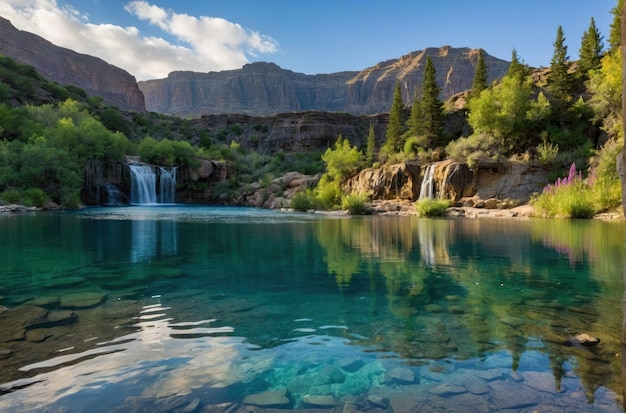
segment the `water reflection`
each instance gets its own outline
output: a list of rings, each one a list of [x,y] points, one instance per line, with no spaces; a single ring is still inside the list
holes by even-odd
[[[87,398],[136,410],[162,410],[178,393],[205,403],[242,403],[247,396],[274,389],[289,389],[291,409],[302,407],[305,394],[331,394],[335,400],[372,401],[365,396],[382,395],[396,408],[410,396],[416,405],[471,406],[479,411],[538,409],[566,406],[571,411],[598,408],[614,412],[621,404],[621,302],[623,293],[624,225],[615,223],[530,220],[429,220],[406,217],[322,217],[226,209],[117,209],[3,219],[0,229],[0,258],[6,269],[0,276],[0,305],[8,308],[0,316],[0,388],[11,392],[0,396],[0,406],[29,406],[30,401],[86,408]],[[587,348],[573,340],[580,332],[602,339],[599,345]],[[520,397],[504,400],[501,395],[515,393]]]

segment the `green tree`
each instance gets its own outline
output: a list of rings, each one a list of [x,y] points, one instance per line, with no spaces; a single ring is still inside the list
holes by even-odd
[[[507,76],[513,77],[520,74],[520,77],[525,77],[529,74],[529,70],[526,65],[521,62],[516,49],[512,48],[511,62],[507,71]]]
[[[474,130],[474,134],[485,134],[495,137],[504,150],[511,148],[517,144],[514,138],[519,137],[520,133],[527,127],[527,120],[532,110],[532,83],[529,77],[522,79],[519,74],[511,77],[507,75],[496,85],[483,91],[480,96],[470,101],[468,105],[469,112],[468,121]]]
[[[587,82],[591,97],[588,102],[593,109],[595,114],[595,122],[601,125],[601,128],[612,138],[620,138],[623,136],[622,119],[622,55],[619,51],[606,53],[601,62],[601,67],[597,70],[590,71],[589,81]]]
[[[364,158],[363,154],[356,147],[352,146],[348,140],[339,135],[334,147],[329,149],[322,155],[322,159],[326,165],[327,172],[326,173],[332,180],[341,182],[355,173],[363,166]]]
[[[488,78],[487,69],[484,56],[484,49],[479,49],[477,60],[475,68],[475,72],[472,84],[471,91],[471,95],[474,96],[478,94],[488,86],[487,82]]]
[[[445,144],[444,139],[444,118],[443,103],[439,98],[441,90],[436,81],[436,70],[429,55],[426,61],[422,89],[421,109],[423,122],[422,126],[426,141],[427,147],[432,148]]]
[[[618,50],[621,44],[621,20],[623,5],[623,0],[617,0],[617,5],[611,10],[611,14],[613,14],[613,19],[610,25],[609,44],[609,50],[614,51]]]
[[[385,154],[390,155],[400,152],[403,148],[404,142],[402,137],[404,128],[404,105],[402,97],[402,92],[400,83],[396,83],[392,104],[389,114],[389,122],[385,137],[385,143],[383,146],[382,150]]]
[[[583,78],[587,78],[590,70],[598,69],[601,65],[601,60],[603,48],[604,47],[602,39],[603,39],[596,26],[594,18],[592,17],[588,30],[584,32],[581,42],[581,46],[579,52],[579,73]]]
[[[568,72],[569,67],[567,51],[567,47],[565,44],[565,39],[562,27],[559,25],[557,29],[557,34],[554,46],[554,52],[551,61],[550,72],[547,78],[547,86],[552,98],[553,103],[556,104],[557,108],[564,109],[571,99],[571,92],[572,84],[570,76]]]
[[[366,153],[366,158],[367,162],[371,164],[374,161],[376,153],[376,138],[373,124],[370,124],[367,140]]]

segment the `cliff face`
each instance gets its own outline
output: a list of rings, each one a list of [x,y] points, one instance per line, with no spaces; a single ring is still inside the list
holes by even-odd
[[[123,109],[145,111],[144,96],[137,86],[136,79],[127,72],[100,59],[92,56],[77,53],[71,50],[56,46],[48,41],[34,34],[18,30],[7,20],[0,17],[0,54],[11,58],[22,63],[33,66],[43,76],[62,85],[73,85],[81,88],[91,95],[101,96],[106,104],[119,107]]]
[[[143,91],[146,101],[146,108],[151,111],[185,117],[212,114],[237,113],[252,115],[266,115],[294,111],[341,111],[357,114],[372,114],[389,112],[396,82],[401,82],[405,103],[411,103],[415,92],[420,93],[426,59],[429,55],[436,69],[438,83],[442,89],[442,100],[471,87],[479,50],[466,48],[452,48],[447,46],[440,48],[431,48],[411,53],[400,58],[383,62],[359,72],[342,72],[331,74],[308,75],[283,69],[273,63],[254,63],[237,70],[205,73],[185,72],[173,72],[165,79],[139,82],[139,88]],[[492,81],[504,75],[510,63],[485,54],[485,60],[488,71],[488,81]]]

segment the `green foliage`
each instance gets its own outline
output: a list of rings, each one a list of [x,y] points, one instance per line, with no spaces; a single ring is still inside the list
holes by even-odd
[[[315,208],[316,199],[313,191],[309,189],[308,190],[302,191],[297,192],[292,198],[290,202],[290,207],[297,211],[306,212],[310,210]]]
[[[228,127],[229,130],[237,136],[239,136],[243,133],[243,129],[241,125],[238,123],[233,123],[235,124],[230,124]]]
[[[589,75],[588,88],[591,93],[591,97],[588,102],[595,112],[594,122],[600,124],[602,129],[612,138],[620,138],[623,136],[622,117],[622,52],[609,52],[601,59],[601,67],[597,70],[592,70]]]
[[[607,211],[621,206],[621,183],[617,172],[616,163],[616,158],[621,151],[623,146],[622,142],[615,139],[611,139],[599,150],[594,158],[590,175],[589,180],[593,193],[593,198],[596,202],[596,209],[599,211]]]
[[[343,193],[339,181],[331,179],[328,174],[324,174],[317,185],[315,192],[316,205],[319,209],[328,210],[334,209],[341,204]]]
[[[584,32],[581,42],[581,46],[579,50],[579,64],[578,68],[579,72],[583,78],[587,78],[588,73],[589,71],[598,69],[601,65],[601,59],[603,52],[603,46],[602,38],[597,27],[596,27],[594,18],[592,16],[588,30]]]
[[[593,194],[589,185],[581,181],[577,181],[568,185],[560,186],[552,190],[545,191],[541,195],[534,197],[531,201],[537,215],[544,217],[575,218],[591,218],[595,213]]]
[[[572,81],[570,74],[568,73],[569,65],[567,51],[567,47],[565,44],[565,39],[562,27],[558,25],[556,39],[554,45],[554,52],[551,60],[550,71],[547,78],[547,86],[552,98],[552,102],[559,108],[566,108],[571,99]]]
[[[165,166],[192,166],[197,164],[197,153],[190,143],[185,141],[174,141],[167,139],[158,141],[150,137],[145,137],[139,145],[139,155],[144,162]]]
[[[392,104],[389,115],[389,122],[385,137],[385,142],[381,150],[384,154],[389,155],[399,152],[402,149],[403,145],[402,135],[404,130],[404,121],[402,92],[400,83],[397,83],[395,87]]]
[[[455,141],[449,143],[446,148],[446,152],[450,158],[460,162],[466,162],[471,169],[478,165],[481,159],[496,159],[501,156],[501,148],[498,142],[494,136],[490,134],[480,133],[475,133],[465,138],[460,138]]]
[[[109,107],[102,112],[100,116],[100,120],[105,127],[111,131],[115,132],[119,132],[123,133],[127,137],[131,135],[131,129],[128,123],[124,119],[121,115],[119,111]]]
[[[348,211],[349,215],[363,215],[367,213],[367,209],[366,204],[368,200],[368,196],[357,192],[353,192],[349,194],[342,197],[341,204],[341,208]]]
[[[47,201],[48,197],[42,189],[38,188],[30,188],[25,190],[23,196],[23,204],[27,206],[34,206],[39,208],[45,205]]]
[[[366,155],[366,161],[371,164],[374,160],[376,155],[376,138],[374,128],[372,124],[370,124],[367,140]]]
[[[16,204],[21,202],[21,194],[19,190],[14,188],[9,188],[0,193],[0,200],[1,200],[9,204]]]
[[[434,217],[441,216],[445,215],[447,209],[449,208],[451,204],[449,200],[439,199],[424,199],[416,202],[415,205],[419,215],[425,217]]]
[[[327,171],[327,175],[334,181],[341,182],[355,173],[364,165],[364,155],[355,147],[353,147],[347,139],[343,139],[340,134],[333,149],[329,148],[322,156],[322,159],[326,165]]]
[[[503,152],[506,153],[516,146],[520,146],[520,138],[524,131],[528,130],[530,118],[534,119],[539,116],[535,112],[541,108],[532,102],[532,82],[529,77],[521,78],[517,75],[512,77],[507,75],[496,85],[482,91],[479,96],[470,100],[468,107],[469,111],[468,120],[475,133],[491,135],[495,137]]]
[[[421,118],[423,121],[421,129],[418,134],[426,136],[426,144],[428,148],[433,148],[445,144],[444,139],[444,125],[445,121],[443,109],[443,103],[439,97],[441,90],[436,80],[436,70],[429,55],[426,61],[422,86],[421,113]]]
[[[10,96],[10,86],[3,82],[0,82],[0,103],[3,103],[8,101]]]
[[[516,49],[512,48],[511,62],[507,71],[506,76],[511,77],[518,77],[522,79],[527,77],[530,73],[530,69],[526,65],[521,62]]]
[[[559,150],[559,145],[555,144],[545,140],[537,146],[538,159],[541,163],[548,164],[554,161],[558,154]]]
[[[477,60],[475,68],[475,72],[470,92],[471,96],[478,94],[488,86],[487,82],[488,78],[487,72],[487,68],[484,57],[484,49],[479,49]]]
[[[611,52],[618,51],[621,43],[621,20],[623,4],[623,0],[617,0],[617,5],[611,9],[611,14],[613,15],[613,19],[610,25],[609,46]]]

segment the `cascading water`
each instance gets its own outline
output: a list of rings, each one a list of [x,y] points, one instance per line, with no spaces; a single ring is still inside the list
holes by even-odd
[[[163,167],[160,167],[159,184],[159,193],[158,202],[163,203],[175,203],[176,174],[176,167],[167,168]]]
[[[130,200],[131,204],[154,204],[157,202],[156,195],[156,174],[151,166],[143,165],[129,165],[131,176],[131,181]]]
[[[130,200],[131,204],[175,203],[176,167],[160,167],[157,169],[147,165],[129,165],[131,173],[131,183]]]
[[[430,164],[426,168],[420,190],[419,200],[426,199],[433,199],[435,190],[434,185],[435,187],[434,172],[434,164]]]

